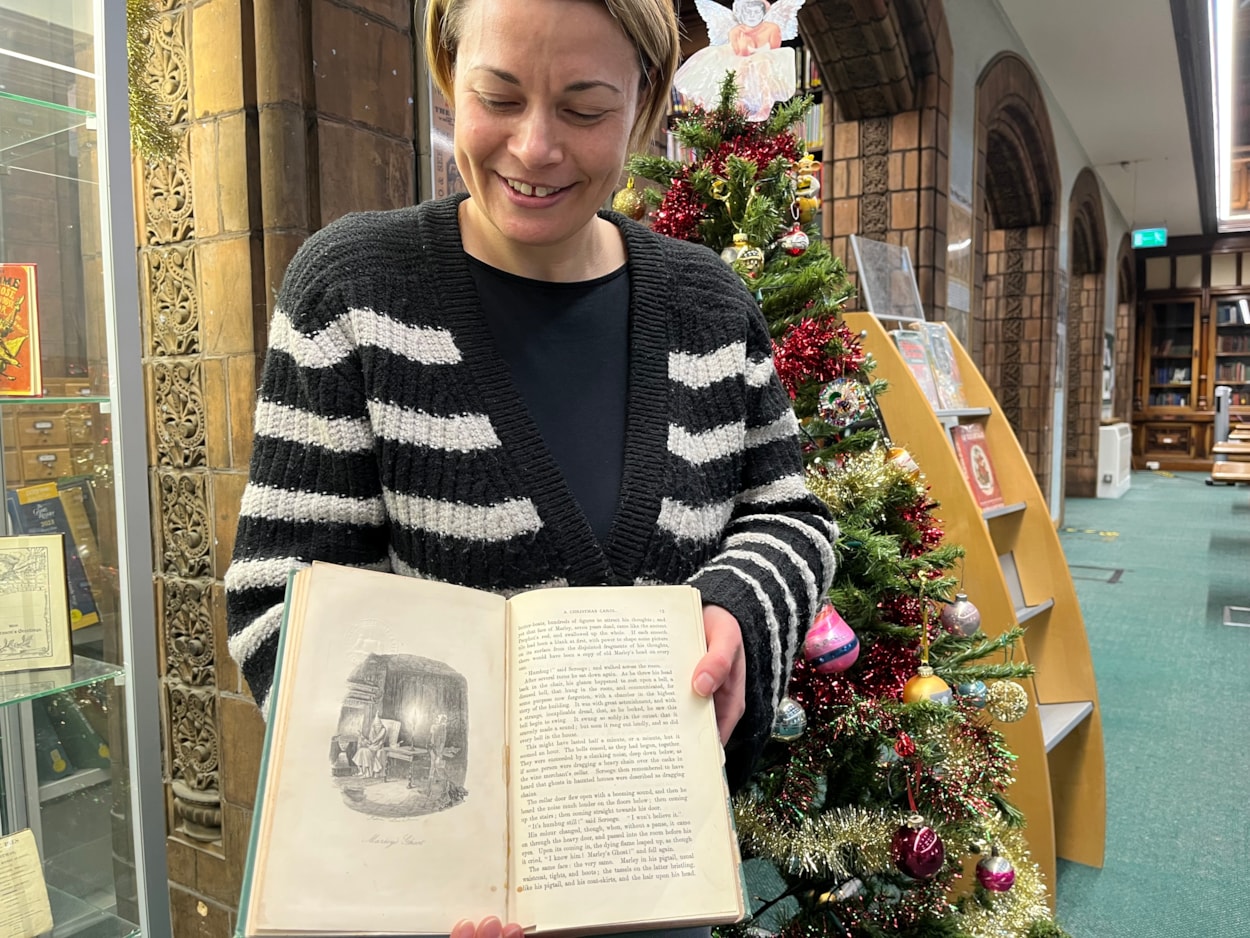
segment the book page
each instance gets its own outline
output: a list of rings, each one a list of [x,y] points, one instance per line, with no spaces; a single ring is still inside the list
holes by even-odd
[[[704,652],[701,604],[695,589],[665,586],[539,590],[512,598],[509,620],[514,689],[510,721],[513,890],[516,920],[544,931],[619,929],[650,923],[733,921],[739,916],[740,894],[736,841],[729,815],[720,744],[711,700],[696,696],[690,686],[696,664]]]
[[[458,919],[506,914],[507,835],[505,763],[505,601],[492,594],[429,581],[318,563],[298,576],[272,714],[272,738],[262,773],[265,778],[247,921],[247,934],[446,934]]]
[[[0,938],[25,938],[51,931],[53,927],[53,920],[47,888],[34,835],[30,829],[23,829],[0,839]]]

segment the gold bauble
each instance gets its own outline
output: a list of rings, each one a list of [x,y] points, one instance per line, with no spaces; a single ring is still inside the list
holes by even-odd
[[[949,705],[953,699],[953,694],[949,686],[944,680],[937,676],[931,667],[927,665],[921,665],[917,674],[907,681],[904,687],[902,696],[904,703],[915,703],[926,700],[936,703]]]
[[[613,209],[636,221],[640,221],[646,215],[646,204],[641,192],[634,187],[634,181],[631,176],[627,182],[626,188],[619,190],[615,195],[612,202]]]
[[[993,717],[1004,723],[1011,723],[1020,720],[1027,711],[1029,702],[1027,692],[1020,684],[1009,680],[1000,680],[990,686],[986,695],[986,708]]]

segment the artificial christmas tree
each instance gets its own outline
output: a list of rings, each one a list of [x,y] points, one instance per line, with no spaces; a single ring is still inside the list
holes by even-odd
[[[1030,667],[1008,661],[1018,629],[990,638],[978,629],[974,596],[956,599],[961,548],[946,543],[920,468],[908,453],[890,445],[874,401],[886,389],[872,378],[873,362],[837,314],[851,292],[844,267],[802,221],[818,184],[791,130],[811,104],[805,98],[777,106],[765,122],[749,122],[728,75],[715,108],[695,107],[675,132],[697,154],[689,165],[651,156],[634,156],[628,170],[663,187],[646,191],[655,230],[704,244],[729,262],[758,299],[774,340],[774,363],[802,425],[809,486],[831,509],[840,526],[839,567],[826,609],[816,620],[778,711],[773,740],[750,786],[735,805],[753,912],[750,920],[726,932],[799,936],[1063,936],[1050,917],[1045,890],[1019,831],[1025,820],[1008,801],[1015,763],[990,715],[1008,719],[1019,712],[1019,687],[1009,679],[1030,674]]]

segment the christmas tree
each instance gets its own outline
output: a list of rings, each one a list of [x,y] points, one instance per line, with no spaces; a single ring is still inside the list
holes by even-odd
[[[1045,889],[1021,833],[1025,820],[1008,800],[1016,762],[993,723],[1021,718],[1028,696],[1013,679],[1029,675],[1030,667],[1009,661],[1020,630],[986,636],[974,605],[957,592],[962,549],[945,540],[921,471],[909,454],[891,445],[874,400],[886,387],[872,378],[873,361],[837,314],[852,292],[844,267],[811,229],[820,185],[792,130],[812,103],[804,97],[775,107],[767,122],[747,121],[730,74],[711,110],[696,105],[674,131],[695,156],[688,164],[646,154],[632,157],[628,171],[661,187],[618,192],[617,206],[640,216],[648,210],[656,231],[707,245],[734,267],[759,303],[774,339],[774,363],[800,421],[809,488],[827,504],[840,525],[839,567],[825,607],[813,625],[777,715],[772,741],[751,783],[734,804],[753,913],[723,935],[846,936],[1063,936],[1048,912]]]

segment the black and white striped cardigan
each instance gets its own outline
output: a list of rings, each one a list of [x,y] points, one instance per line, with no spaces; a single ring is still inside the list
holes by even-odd
[[[620,215],[605,213],[626,238],[630,284],[630,357],[624,473],[618,510],[606,546],[597,541],[530,418],[486,327],[460,241],[455,197],[400,210],[346,216],[310,237],[290,264],[272,321],[257,409],[250,479],[243,495],[232,565],[226,575],[229,647],[262,710],[272,681],[286,572],[317,559],[384,569],[504,593],[536,586],[688,582],[739,619],[748,663],[747,710],[729,747],[731,783],[738,784],[767,735],[795,653],[833,574],[834,523],[803,483],[795,417],[772,366],[770,340],[757,305],[732,271],[709,249],[660,236]]]

